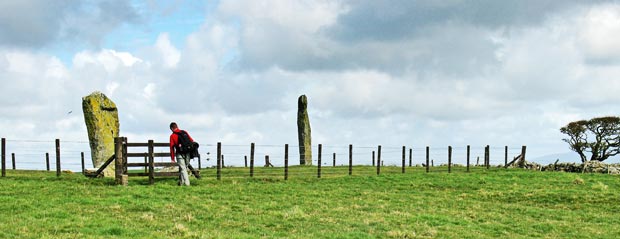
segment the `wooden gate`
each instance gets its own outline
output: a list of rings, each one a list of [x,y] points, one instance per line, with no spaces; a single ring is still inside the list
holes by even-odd
[[[156,143],[152,140],[150,140],[146,143],[128,143],[126,137],[117,137],[115,140],[115,179],[117,184],[126,185],[128,177],[137,176],[148,176],[149,180],[149,184],[154,184],[154,177],[180,177],[180,171],[172,172],[156,172],[154,167],[178,167],[178,164],[174,162],[154,162],[155,157],[170,157],[170,153],[155,153],[155,148],[157,147],[169,149],[170,145],[169,143]],[[141,148],[146,147],[146,152],[140,153],[129,153],[128,148]],[[196,178],[200,178],[200,172],[188,164],[187,166],[191,172]],[[145,163],[129,163],[129,158],[145,158]],[[144,168],[143,172],[138,172],[141,170],[128,170],[131,168],[138,168],[136,167]]]

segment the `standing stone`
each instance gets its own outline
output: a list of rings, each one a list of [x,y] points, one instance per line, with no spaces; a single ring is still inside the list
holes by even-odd
[[[91,94],[82,98],[82,106],[90,144],[92,161],[94,166],[98,168],[108,159],[114,154],[114,138],[119,136],[119,123],[118,112],[115,103],[102,93],[97,91],[96,91]],[[112,162],[104,171],[104,177],[114,177],[114,165]]]
[[[298,133],[299,143],[300,161],[300,165],[312,165],[311,131],[310,124],[307,109],[307,99],[305,95],[301,95],[298,100],[298,113],[297,117]]]

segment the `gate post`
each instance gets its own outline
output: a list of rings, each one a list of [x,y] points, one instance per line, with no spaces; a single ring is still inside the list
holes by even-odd
[[[115,161],[115,183],[118,185],[122,185],[122,181],[123,167],[124,169],[123,162],[123,152],[122,145],[123,139],[120,137],[115,137],[114,140]]]
[[[148,161],[149,167],[149,184],[154,184],[154,142],[153,140],[149,140],[148,143],[148,153],[149,163]]]

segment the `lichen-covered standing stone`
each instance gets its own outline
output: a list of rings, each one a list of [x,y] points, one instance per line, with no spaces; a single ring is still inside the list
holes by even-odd
[[[298,113],[297,117],[298,133],[299,143],[300,161],[300,165],[312,165],[311,131],[310,124],[307,109],[307,99],[305,95],[301,95],[298,100]]]
[[[90,144],[92,161],[94,166],[98,168],[111,156],[114,155],[114,138],[119,136],[119,124],[118,111],[114,102],[102,93],[97,91],[89,95],[82,98],[82,106]],[[114,177],[114,165],[112,162],[104,171],[104,177]]]

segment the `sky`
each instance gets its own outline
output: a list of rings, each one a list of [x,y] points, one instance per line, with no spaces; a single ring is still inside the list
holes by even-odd
[[[559,129],[572,121],[619,114],[620,108],[620,11],[620,1],[492,0],[403,0],[385,1],[363,0],[314,0],[128,1],[21,0],[0,2],[0,110],[1,136],[7,139],[41,141],[57,139],[80,142],[88,140],[80,100],[94,91],[101,91],[115,102],[119,110],[121,134],[136,142],[152,139],[162,142],[168,141],[170,122],[175,121],[202,144],[247,145],[251,142],[263,145],[297,145],[297,97],[306,94],[314,145],[411,147],[421,149],[426,146],[444,149],[448,146],[497,147],[509,146],[513,157],[522,145],[528,145],[528,158],[561,154],[564,160],[573,160],[578,156],[569,150]]]

